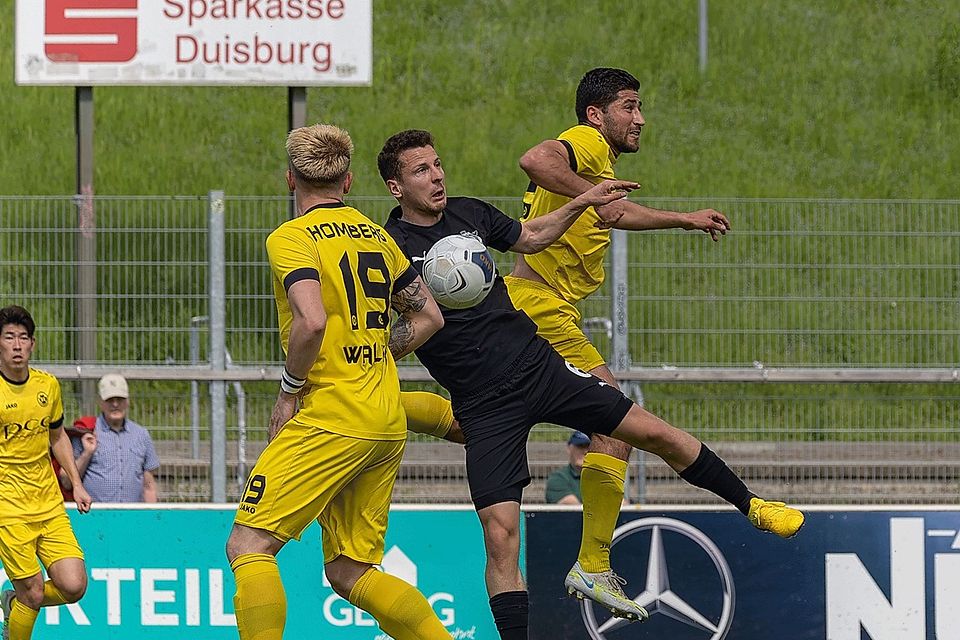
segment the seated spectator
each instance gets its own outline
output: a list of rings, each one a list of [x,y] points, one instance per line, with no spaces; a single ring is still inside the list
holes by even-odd
[[[91,446],[96,448],[96,438],[93,432],[96,422],[96,416],[83,416],[75,420],[71,426],[64,427],[72,445],[77,441],[81,441],[81,446],[85,448]],[[51,456],[51,460],[54,472],[58,479],[61,492],[66,503],[74,501],[72,486],[69,478],[56,459]]]
[[[98,384],[99,405],[101,410],[93,432],[94,442],[74,441],[74,453],[79,471],[85,487],[95,502],[105,503],[154,502],[158,500],[156,480],[154,474],[159,467],[159,461],[150,436],[147,430],[127,417],[129,406],[129,391],[127,381],[120,374],[109,374],[102,377]]]
[[[567,447],[569,462],[566,466],[551,473],[547,480],[546,487],[546,501],[549,503],[575,505],[582,503],[580,488],[580,477],[584,459],[590,444],[590,437],[579,431],[574,431],[568,439]]]

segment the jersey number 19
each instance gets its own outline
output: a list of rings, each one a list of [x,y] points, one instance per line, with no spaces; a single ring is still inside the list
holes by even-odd
[[[385,329],[387,325],[391,282],[389,271],[382,253],[361,251],[356,253],[356,277],[359,281],[366,300],[383,300],[383,309],[366,310],[365,319],[365,329]],[[352,330],[359,330],[358,304],[356,283],[349,254],[344,252],[339,262],[339,267],[342,275],[350,313]],[[377,272],[381,275],[382,281],[371,281],[370,276],[371,271]],[[365,303],[365,307],[373,306]]]

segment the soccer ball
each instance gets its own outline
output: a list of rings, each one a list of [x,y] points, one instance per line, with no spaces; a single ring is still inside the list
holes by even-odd
[[[496,277],[496,269],[493,259],[481,240],[473,234],[448,235],[436,242],[425,255],[422,273],[424,281],[439,304],[452,309],[464,309],[472,307],[483,301],[492,288]]]

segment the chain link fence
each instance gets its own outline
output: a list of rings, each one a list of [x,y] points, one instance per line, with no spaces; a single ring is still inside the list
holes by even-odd
[[[702,234],[678,231],[616,233],[605,285],[580,306],[592,338],[635,397],[642,397],[647,408],[709,442],[761,493],[806,503],[958,503],[960,496],[960,202],[808,200],[644,200],[647,205],[681,211],[711,206],[728,214],[734,229],[718,244]],[[162,460],[160,475],[163,500],[237,499],[246,474],[262,447],[282,357],[263,243],[268,232],[290,215],[287,198],[224,197],[221,227],[211,227],[211,200],[206,197],[96,197],[92,202],[70,197],[0,197],[0,302],[26,305],[39,324],[35,361],[62,376],[68,419],[94,410],[92,381],[106,370],[121,370],[132,380],[132,418],[150,428]],[[467,502],[461,448],[418,436],[411,439],[394,498],[406,502]],[[634,501],[653,503],[711,503],[712,496],[688,488],[655,457],[635,454],[628,491]],[[565,430],[541,424],[531,436],[530,457],[534,482],[525,499],[540,502],[547,473],[566,463]],[[224,344],[231,363],[221,372],[211,369],[210,278],[223,276]],[[388,198],[356,198],[348,201],[382,223],[394,202]],[[401,364],[404,387],[436,389],[411,358]],[[211,413],[213,380],[225,380],[225,410]],[[211,264],[208,247],[213,238],[223,239],[224,264]],[[519,198],[488,198],[511,216],[519,214]],[[224,479],[219,495],[211,471],[212,464]],[[510,256],[502,256],[501,272],[510,268]],[[96,261],[80,261],[77,255],[96,255]]]

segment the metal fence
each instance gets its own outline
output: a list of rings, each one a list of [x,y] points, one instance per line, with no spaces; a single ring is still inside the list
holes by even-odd
[[[581,306],[588,330],[630,393],[643,396],[648,408],[708,441],[761,492],[803,502],[957,503],[960,496],[960,202],[670,199],[644,201],[653,206],[681,210],[712,206],[728,214],[734,230],[718,244],[703,235],[678,231],[615,233],[605,285]],[[267,233],[288,216],[288,199],[253,197],[96,197],[92,202],[71,197],[0,197],[0,302],[28,306],[39,324],[36,358],[64,380],[68,417],[93,411],[91,381],[106,370],[122,370],[133,382],[132,417],[150,428],[162,456],[161,481],[165,500],[235,500],[247,471],[261,449],[281,358],[263,243]],[[461,450],[450,444],[413,438],[395,491],[397,501],[458,502],[467,500]],[[638,455],[631,468],[632,499],[648,502],[711,502],[709,495],[688,489],[658,459]],[[565,463],[563,430],[545,424],[535,429],[529,451],[535,479],[526,499],[541,500],[546,473]],[[350,202],[381,222],[394,203],[386,198],[355,198]],[[405,387],[432,385],[412,359],[402,369]],[[519,212],[519,199],[488,198],[512,216]],[[216,365],[228,356],[233,365]]]

